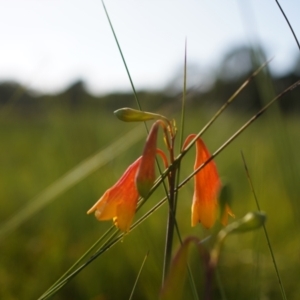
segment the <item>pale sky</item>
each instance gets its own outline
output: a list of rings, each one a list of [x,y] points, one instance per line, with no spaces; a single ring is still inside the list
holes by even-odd
[[[253,43],[259,41],[266,47],[268,56],[276,56],[270,67],[276,72],[284,72],[291,68],[299,51],[289,28],[274,0],[104,0],[117,35],[135,85],[138,90],[146,88],[155,89],[163,88],[170,80],[179,67],[183,65],[185,40],[187,37],[188,51],[188,62],[196,64],[205,70],[212,70],[216,69],[225,52],[236,45]],[[0,81],[9,80],[17,81],[31,88],[44,92],[54,92],[62,90],[75,80],[81,79],[86,82],[89,89],[95,93],[130,90],[130,84],[102,6],[101,0],[0,0]],[[280,2],[293,27],[295,32],[300,40],[300,0],[281,0]]]

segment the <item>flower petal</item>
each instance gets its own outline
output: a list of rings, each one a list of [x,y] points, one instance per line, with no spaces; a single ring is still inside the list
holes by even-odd
[[[136,173],[140,165],[141,157],[134,162],[134,163],[130,165],[115,185],[108,189],[103,195],[89,211],[88,209],[88,214],[95,212],[95,215],[98,220],[106,220],[113,219],[114,223],[120,230],[125,232],[129,230],[131,224],[135,213],[137,202],[139,195],[137,189],[135,185],[135,179]]]
[[[194,191],[192,209],[192,218],[191,222],[193,227],[199,222],[201,222],[205,228],[211,228],[214,224],[217,217],[218,207],[218,198],[221,186],[221,182],[217,170],[217,168],[213,160],[210,160],[201,170],[194,175]],[[196,158],[194,166],[194,170],[198,169],[201,165],[207,161],[211,156],[202,139],[198,138],[196,141]],[[221,223],[226,226],[228,215],[234,216],[227,203],[221,218]],[[187,138],[184,144],[183,149],[197,136],[194,134],[190,134]]]
[[[193,199],[192,212],[192,226],[195,226],[198,222],[202,223],[204,227],[208,228],[212,227],[215,221],[217,215],[217,211],[218,203],[217,199],[221,184],[215,163],[211,160],[205,167],[194,176],[194,180],[195,186]],[[206,161],[211,157],[203,141],[199,138],[196,142],[196,159],[194,167],[195,171],[199,167]]]

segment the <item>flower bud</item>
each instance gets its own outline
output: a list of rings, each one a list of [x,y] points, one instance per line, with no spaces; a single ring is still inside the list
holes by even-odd
[[[121,120],[125,122],[139,122],[157,119],[166,119],[164,116],[157,114],[142,111],[129,108],[122,108],[115,111],[114,112],[115,115]]]

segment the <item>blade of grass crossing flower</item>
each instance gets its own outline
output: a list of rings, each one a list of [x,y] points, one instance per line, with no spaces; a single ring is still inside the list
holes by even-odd
[[[287,300],[286,294],[284,288],[280,274],[275,257],[271,244],[267,230],[267,229],[264,223],[263,226],[264,233],[267,241],[267,242],[270,253],[277,277],[281,293],[282,297],[282,299]],[[241,152],[242,157],[246,174],[251,190],[255,200],[256,205],[258,210],[261,211],[261,209],[259,203],[250,175],[243,152]]]
[[[210,156],[211,157],[195,170],[180,183],[177,188],[178,190],[184,186],[188,181],[192,179],[194,175],[205,167],[210,161],[216,157],[232,142],[248,127],[257,119],[264,113],[265,113],[272,104],[283,97],[287,93],[300,86],[300,80],[297,81],[275,97],[266,105],[258,112],[254,115],[243,125],[228,139]],[[173,166],[168,167],[155,182],[153,188],[149,192],[148,198],[154,191],[158,187],[162,180],[166,178],[170,172]],[[183,154],[187,152],[185,150],[174,159],[174,164],[179,163],[184,156]],[[199,132],[196,137],[191,141],[187,147],[189,147],[196,141],[195,139],[199,136]],[[143,203],[146,199],[141,199]]]
[[[180,142],[180,151],[182,148],[184,138],[185,118],[186,99],[187,89],[187,38],[185,41],[185,46],[184,67],[183,89],[181,116]],[[190,267],[188,263],[187,263],[188,277],[193,296],[194,299],[199,299],[199,298],[194,278]],[[176,215],[177,206],[178,200],[178,186],[180,182],[180,178],[181,164],[179,163],[177,171],[176,183],[176,187],[177,193],[176,191],[175,197],[174,214]],[[181,245],[183,243],[176,218],[174,218],[175,220],[175,229],[179,240]]]
[[[114,239],[113,239],[119,231],[113,225],[104,235],[100,237],[100,239],[91,246],[90,249],[83,254],[66,273],[59,278],[39,299],[40,300],[47,299],[52,296],[56,293],[66,284],[86,267],[94,260],[114,245],[118,242],[122,240],[125,234],[123,233]],[[131,226],[130,231],[134,230],[134,229],[149,217],[157,210],[169,199],[165,197],[153,207]],[[77,267],[87,256],[91,251],[95,249],[104,238],[110,233],[112,229],[116,230],[90,258],[87,262],[78,267]],[[150,193],[146,199],[141,199],[144,201],[140,201],[137,210],[138,211],[150,196]],[[156,183],[156,186],[152,188],[152,194],[155,189],[160,185]],[[158,182],[161,183],[162,179]]]
[[[223,112],[236,98],[249,83],[267,66],[272,59],[270,59],[260,66],[256,71],[252,73],[250,77],[245,80],[242,84],[232,95],[221,107],[215,114],[207,123],[197,135],[184,150],[181,155],[184,156],[189,150],[193,145],[199,137],[201,137],[204,133],[216,120]]]
[[[74,277],[86,267],[95,259],[101,254],[108,250],[112,245],[113,244],[108,242],[115,237],[118,234],[119,230],[115,230],[115,231],[107,240],[102,247],[98,250],[84,263],[76,269],[75,268],[88,254],[89,253],[103,240],[104,236],[101,237],[74,265],[58,280],[45,292],[37,299],[39,300],[43,300],[48,299],[55,294],[64,286]],[[106,233],[105,236],[112,230],[110,229],[116,229],[112,226]],[[120,240],[121,240],[122,235],[117,238],[115,243]]]
[[[81,262],[86,256],[86,254],[83,255],[62,277],[41,296],[38,300],[43,300],[48,299],[55,294],[73,278],[78,274],[92,262],[102,254],[117,243],[122,240],[125,234],[123,233],[116,237],[119,232],[113,225],[106,234],[108,234],[112,228],[116,230],[107,240],[89,259],[89,260],[84,263],[78,267],[74,271],[74,266],[79,264],[77,262]],[[147,212],[131,226],[130,232],[126,234],[128,234],[143,222],[157,210],[167,201],[167,197],[165,197]],[[94,248],[98,246],[98,242],[102,241],[104,237],[101,237],[90,249]],[[86,253],[88,252],[91,253],[89,249]]]
[[[65,285],[61,283],[70,275],[70,274],[74,272],[75,268],[86,259],[89,254],[98,246],[103,240],[114,228],[116,227],[112,226],[92,245],[70,268],[57,280],[56,280],[54,284],[48,288],[39,299],[46,299],[51,296],[55,293],[62,287]]]
[[[259,111],[254,115],[245,123],[211,155],[210,158],[195,170],[180,183],[177,187],[178,190],[184,186],[188,181],[192,179],[194,175],[202,169],[213,159],[218,155],[232,142],[248,127],[265,112],[266,112],[271,105],[275,102],[283,97],[287,93],[300,86],[300,79],[287,88],[275,97],[266,105]],[[172,167],[171,165],[168,169],[163,172],[161,176],[157,179],[149,193],[148,197],[153,193],[163,179],[170,173]],[[187,152],[185,151],[176,157],[174,163],[178,163],[182,159],[184,155],[183,154]],[[199,132],[187,147],[188,147],[192,144],[199,135]],[[143,203],[146,199],[141,199]]]
[[[129,299],[130,300],[132,300],[133,296],[136,286],[141,274],[142,270],[149,255],[149,251],[148,250],[147,254],[146,254],[141,266],[135,282],[131,293]]]
[[[270,108],[272,104],[273,104],[278,100],[283,97],[286,93],[291,91],[300,85],[300,80],[299,80],[287,88],[282,92],[275,97],[257,113],[254,115],[243,125],[225,142],[211,155],[209,159],[200,166],[193,172],[182,181],[178,186],[178,188],[180,188],[184,185],[197,173],[201,170],[213,159],[218,155],[232,142],[247,128],[257,119]],[[186,150],[180,154],[175,160],[175,162],[182,159],[182,158],[186,152]],[[196,136],[190,143],[187,147],[188,148],[196,141],[195,138],[199,136],[201,132],[196,135]]]
[[[102,4],[108,21],[114,37],[116,43],[123,62],[128,77],[133,91],[137,106],[138,106],[139,110],[142,110],[142,108],[139,100],[137,94],[133,81],[131,76],[124,56],[120,45],[114,29],[107,10],[105,5],[104,0],[102,0]],[[163,180],[163,185],[165,192],[166,195],[168,195],[167,188],[165,183]],[[162,174],[162,173],[161,169],[157,160],[156,159],[156,163],[160,174]],[[146,123],[144,123],[147,133],[149,132],[148,128]]]
[[[173,235],[174,233],[174,227],[176,226],[176,232],[180,235],[178,226],[174,225],[176,224],[176,212],[177,200],[178,196],[176,191],[175,193],[175,187],[177,191],[177,185],[179,182],[179,175],[178,171],[180,170],[180,163],[177,167],[177,170],[171,173],[173,177],[170,181],[174,182],[173,189],[170,183],[170,196],[169,207],[169,213],[168,217],[167,230],[165,246],[164,262],[164,266],[162,279],[164,281],[171,259]],[[183,142],[184,118],[185,105],[186,83],[186,41],[185,43],[185,47],[184,70],[184,77],[182,105],[181,127],[180,140],[180,149]]]

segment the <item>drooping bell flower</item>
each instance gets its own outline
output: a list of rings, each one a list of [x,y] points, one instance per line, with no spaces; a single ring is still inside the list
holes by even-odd
[[[218,197],[220,190],[221,186],[221,182],[218,174],[216,166],[213,160],[212,160],[204,166],[205,167],[195,174],[194,179],[194,191],[192,207],[192,216],[191,220],[192,226],[195,226],[198,222],[202,223],[205,228],[211,228],[214,224],[217,217],[218,209]],[[198,169],[201,165],[207,161],[211,156],[202,139],[198,138],[196,141],[196,158],[194,166],[194,170]],[[233,215],[228,205],[226,205],[223,216],[221,218],[222,225],[226,225],[227,221],[227,214]],[[188,136],[185,142],[185,146],[197,135],[193,134]]]
[[[155,180],[155,161],[157,150],[157,137],[159,126],[162,125],[161,121],[156,121],[152,126],[147,138],[142,155],[141,162],[136,175],[136,185],[139,193],[142,197],[146,197],[152,187]]]
[[[106,191],[103,195],[87,213],[88,214],[94,212],[97,219],[101,221],[106,220],[113,219],[114,224],[122,231],[125,232],[129,231],[130,226],[132,222],[135,212],[139,195],[135,184],[135,180],[136,174],[141,162],[141,157],[129,166],[119,180],[110,188]]]
[[[194,176],[194,191],[192,209],[192,226],[195,226],[198,222],[202,223],[204,227],[208,228],[212,227],[215,221],[217,212],[217,198],[221,185],[221,184],[214,161],[210,161],[203,169]],[[196,158],[195,162],[194,169],[196,169],[206,161],[210,156],[210,155],[203,141],[199,138],[196,142]]]

